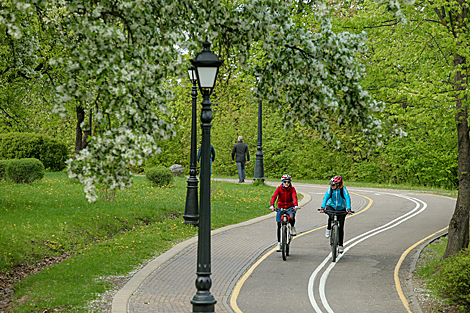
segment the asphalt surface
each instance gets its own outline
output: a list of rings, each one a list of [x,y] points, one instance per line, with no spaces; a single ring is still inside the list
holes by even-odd
[[[284,262],[280,253],[275,252],[276,236],[276,226],[273,213],[254,220],[213,231],[211,244],[212,254],[212,286],[210,291],[217,301],[215,312],[421,312],[410,286],[410,272],[416,259],[417,252],[424,242],[445,233],[455,206],[455,200],[446,197],[395,190],[356,188],[349,188],[355,214],[347,218],[345,228],[345,251],[336,263],[331,262],[329,241],[324,236],[327,216],[317,212],[327,186],[300,184],[294,183],[295,188],[305,196],[296,218],[296,228],[299,235],[291,243],[290,256]],[[195,294],[197,238],[193,238],[176,246],[150,263],[136,274],[114,297],[112,313],[143,312],[192,312],[191,300]]]

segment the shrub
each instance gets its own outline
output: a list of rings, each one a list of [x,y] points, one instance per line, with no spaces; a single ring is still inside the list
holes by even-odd
[[[26,158],[24,159],[14,159],[9,161],[6,167],[6,175],[8,178],[16,183],[30,183],[36,180],[42,179],[44,176],[45,170],[44,166],[40,160],[33,158]]]
[[[442,297],[445,298],[448,303],[453,305],[457,305],[461,312],[470,312],[470,250],[466,249],[461,251],[455,255],[443,260],[441,267],[434,279],[435,284],[437,288],[437,294]]]
[[[173,175],[170,169],[163,167],[153,167],[145,170],[145,175],[148,180],[154,184],[159,186],[163,186],[168,185],[172,182],[173,182]]]
[[[6,167],[10,160],[0,160],[0,180],[2,180],[6,178]]]
[[[35,158],[41,161],[44,165],[47,168],[54,171],[60,171],[66,167],[65,162],[68,158],[69,153],[66,144],[54,138],[42,134],[26,133],[7,133],[3,134],[0,134],[0,159],[12,159]]]

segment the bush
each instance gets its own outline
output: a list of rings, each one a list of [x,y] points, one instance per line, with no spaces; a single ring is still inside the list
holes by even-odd
[[[40,160],[33,158],[26,158],[24,159],[15,159],[9,161],[6,167],[6,175],[8,178],[16,183],[30,183],[36,180],[42,179],[44,176],[45,170],[44,166]]]
[[[145,175],[148,180],[154,184],[159,186],[163,186],[168,185],[172,182],[173,182],[173,174],[170,169],[163,167],[153,167],[145,170]]]
[[[461,251],[455,255],[443,260],[441,267],[434,279],[435,284],[437,288],[437,294],[442,297],[445,298],[448,303],[453,305],[457,305],[461,312],[470,312],[470,250],[466,249]]]
[[[35,158],[39,160],[44,164],[45,168],[55,171],[62,171],[66,166],[65,162],[68,158],[69,153],[66,144],[54,138],[42,134],[26,133],[6,133],[4,134],[0,134],[0,158],[5,160],[12,159]]]
[[[6,179],[6,167],[10,160],[0,160],[0,180]]]

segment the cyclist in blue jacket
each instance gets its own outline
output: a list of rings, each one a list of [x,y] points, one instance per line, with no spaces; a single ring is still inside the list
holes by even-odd
[[[329,184],[330,186],[326,192],[321,206],[320,212],[323,213],[327,210],[347,211],[347,214],[351,214],[351,201],[349,193],[343,185],[342,176],[336,176],[331,179]],[[346,215],[338,215],[337,219],[339,223],[339,239],[338,237],[339,252],[342,253],[344,252],[343,243],[344,231],[344,227]],[[329,215],[327,229],[326,228],[325,237],[329,238],[331,229],[332,217],[331,213]]]

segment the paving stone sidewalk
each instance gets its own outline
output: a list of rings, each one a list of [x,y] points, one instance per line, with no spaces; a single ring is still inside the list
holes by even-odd
[[[113,301],[113,313],[156,312],[192,312],[192,306],[190,302],[196,291],[195,283],[196,275],[197,242],[193,237],[192,242],[187,241],[186,246],[173,248],[179,252],[168,260],[162,261],[162,265],[147,265],[148,269],[144,268],[149,274],[142,274],[140,278],[135,277],[129,283],[141,285],[134,291],[118,292]],[[266,216],[237,225],[214,231],[211,242],[212,284],[210,291],[217,301],[215,312],[233,312],[229,304],[231,292],[238,280],[264,252],[275,247],[276,235],[275,212]],[[325,187],[302,184],[294,184],[297,190],[305,195],[302,205],[302,209],[297,216],[296,228],[299,233],[307,231],[325,224],[318,224],[318,213]],[[364,205],[364,199],[359,197],[352,197],[353,208]]]

